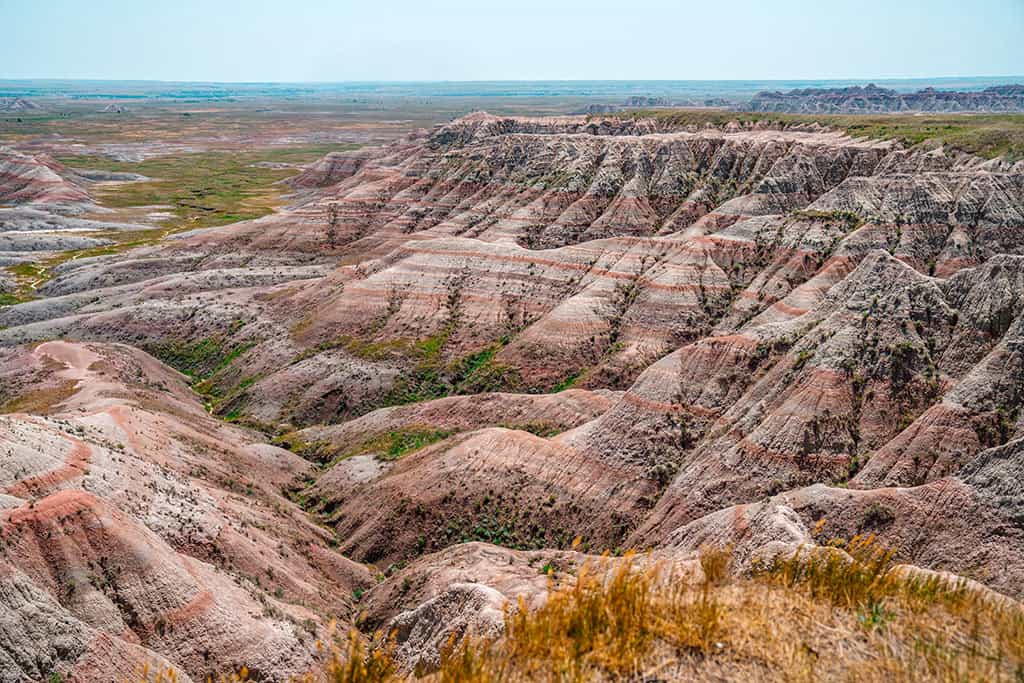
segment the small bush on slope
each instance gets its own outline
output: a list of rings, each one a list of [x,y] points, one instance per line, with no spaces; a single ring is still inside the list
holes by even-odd
[[[803,551],[766,564],[746,578],[730,579],[728,552],[703,553],[701,582],[652,562],[642,564],[629,557],[616,566],[582,567],[573,582],[555,586],[545,606],[530,612],[522,602],[507,611],[505,636],[491,642],[470,637],[444,651],[440,670],[424,677],[430,681],[470,683],[509,681],[671,680],[888,681],[1019,681],[1024,679],[1024,617],[1018,605],[999,601],[939,578],[917,579],[892,570],[891,553],[869,537],[858,537],[845,544],[848,555],[828,548]],[[322,667],[305,678],[306,683],[382,683],[403,680],[382,637],[368,648],[354,632],[345,645],[335,646]]]

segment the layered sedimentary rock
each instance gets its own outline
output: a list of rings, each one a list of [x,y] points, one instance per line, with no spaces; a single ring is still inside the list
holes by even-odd
[[[1,565],[17,568],[0,578],[0,593],[21,595],[15,613],[37,612],[38,629],[65,629],[82,644],[58,648],[45,659],[21,657],[31,630],[11,628],[0,639],[0,651],[12,658],[11,681],[56,673],[92,680],[119,680],[145,665],[156,666],[169,660],[199,681],[209,673],[248,667],[280,677],[301,674],[314,660],[313,640],[326,614],[348,611],[353,589],[370,582],[367,570],[329,551],[325,535],[280,495],[280,489],[310,466],[294,455],[211,419],[186,388],[178,374],[130,348],[50,342],[29,351],[4,352],[4,410],[15,412],[0,417]],[[97,660],[97,647],[114,655],[107,661]]]
[[[73,216],[87,210],[100,210],[93,202],[88,190],[91,179],[72,171],[48,156],[23,154],[0,146],[0,207],[0,236],[0,257],[6,266],[31,261],[36,252],[56,252],[73,249],[94,248],[110,244],[110,240],[88,234],[100,231],[141,229],[139,225],[82,219]]]
[[[862,87],[795,89],[787,92],[767,91],[760,92],[749,102],[742,105],[743,111],[806,113],[858,113],[927,112],[1018,112],[1024,110],[1024,85],[1005,85],[989,87],[979,91],[950,91],[931,88],[905,93],[869,84]]]
[[[198,264],[210,271],[243,261],[243,253],[269,263],[321,262],[333,253],[354,264],[337,269],[328,280],[284,287],[244,306],[250,316],[272,308],[282,327],[253,357],[260,380],[251,389],[262,420],[289,410],[276,396],[284,385],[308,384],[310,377],[323,378],[285,419],[318,420],[367,411],[412,364],[400,352],[356,359],[335,341],[351,337],[391,342],[444,334],[446,353],[452,357],[504,339],[494,362],[517,370],[519,377],[495,388],[549,388],[575,375],[586,385],[624,388],[649,362],[720,325],[725,329],[773,307],[798,286],[802,300],[839,279],[871,248],[887,249],[925,274],[947,276],[1002,251],[1014,252],[1021,174],[1008,164],[857,142],[832,133],[801,130],[739,129],[666,132],[646,122],[521,121],[476,115],[348,164],[339,156],[311,177],[292,210],[266,219],[186,236],[175,251],[185,258],[175,267],[165,253],[77,264],[48,286],[49,294],[73,294],[114,282],[137,282],[152,271]],[[315,407],[317,395],[353,391],[351,400]],[[147,299],[147,306],[175,307],[190,318],[195,305]],[[209,294],[191,289],[207,314],[215,310]],[[276,380],[268,370],[303,355]],[[135,317],[125,298],[116,298],[125,315]],[[330,346],[311,357],[302,348]]]
[[[19,97],[6,97],[0,99],[0,111],[11,112],[16,112],[38,110],[42,108],[36,103],[27,99]]]
[[[281,638],[286,659],[265,666],[290,673],[311,660],[287,621],[327,612],[348,618],[353,588],[364,586],[374,564],[389,577],[366,598],[372,624],[399,626],[403,660],[436,662],[437,647],[456,630],[500,628],[500,605],[516,594],[543,596],[532,560],[581,561],[569,552],[651,547],[655,556],[689,563],[703,544],[732,544],[741,563],[832,536],[877,533],[903,563],[972,575],[1005,594],[1020,598],[1024,549],[1019,480],[1024,374],[1024,165],[850,138],[818,127],[733,126],[672,130],[660,121],[508,119],[478,113],[378,149],[330,155],[295,178],[290,208],[260,220],[190,233],[127,254],[68,262],[34,301],[0,310],[3,398],[25,408],[4,423],[17,465],[8,475],[9,509],[31,520],[30,506],[81,488],[84,515],[103,516],[159,550],[179,602],[219,580],[217,595],[251,609],[229,583],[252,589],[271,615],[266,623],[248,625],[224,653]],[[121,612],[90,591],[90,613],[43,581],[38,560],[6,559],[85,629],[106,629]],[[203,674],[187,635],[155,635],[145,621],[128,640]],[[261,434],[214,420],[176,375],[145,354],[113,343],[128,343],[186,371],[213,413],[263,430]],[[230,570],[270,579],[284,596],[269,598]],[[61,336],[102,341],[104,345],[27,344]],[[174,571],[201,562],[192,584]],[[196,499],[183,519],[173,499]],[[162,482],[152,494],[138,489],[147,478]],[[281,549],[278,538],[302,539]]]
[[[71,205],[91,203],[91,199],[87,191],[71,172],[53,159],[43,155],[35,156],[19,153],[7,148],[0,148],[0,204],[21,204],[25,203],[57,205]]]

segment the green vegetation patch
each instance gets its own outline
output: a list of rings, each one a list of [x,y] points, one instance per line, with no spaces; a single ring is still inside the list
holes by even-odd
[[[216,226],[260,217],[271,213],[281,194],[281,189],[274,186],[280,181],[296,174],[296,168],[276,168],[257,164],[261,162],[296,163],[312,162],[330,152],[354,149],[354,145],[312,145],[301,147],[247,151],[212,151],[155,157],[138,162],[123,162],[100,156],[63,156],[58,160],[72,168],[138,173],[148,177],[147,181],[113,184],[96,188],[94,193],[101,204],[113,208],[129,208],[147,206],[168,206],[167,211],[173,215],[160,229],[189,229]]]
[[[446,430],[417,425],[371,437],[356,445],[344,449],[328,441],[304,441],[297,432],[290,432],[275,439],[275,444],[289,449],[307,460],[328,463],[328,466],[357,455],[376,454],[379,459],[387,461],[397,460],[411,453],[443,440],[455,434],[456,430]]]
[[[549,438],[557,435],[565,431],[564,427],[554,423],[542,421],[532,421],[523,423],[508,423],[499,425],[503,428],[527,432],[543,438]]]
[[[382,403],[387,407],[436,399],[454,395],[463,395],[512,390],[522,386],[522,380],[516,368],[496,361],[495,357],[503,344],[499,341],[480,350],[446,363],[439,356],[445,341],[438,334],[419,343],[416,347],[421,360],[413,370],[398,378]]]
[[[794,217],[811,220],[833,221],[837,222],[846,223],[851,229],[863,224],[864,220],[855,212],[839,210],[828,211],[812,210],[796,210],[791,213]]]
[[[445,439],[455,433],[451,430],[407,429],[408,430],[393,431],[388,433],[385,438],[386,447],[379,456],[382,460],[391,461],[396,460],[408,454]]]
[[[46,267],[35,263],[21,263],[4,268],[13,277],[15,284],[14,291],[0,294],[0,305],[11,305],[35,299],[34,291],[38,283],[46,279]]]
[[[381,361],[395,357],[405,357],[421,353],[415,344],[406,339],[398,338],[381,341],[369,341],[346,335],[318,344],[303,351],[296,356],[292,363],[296,363],[328,350],[342,348],[355,357],[370,361]]]
[[[40,267],[38,265],[31,263],[20,263],[7,268],[8,272],[18,278],[31,278],[40,275],[41,271]]]
[[[114,244],[60,252],[36,263],[7,267],[19,286],[14,294],[0,299],[0,305],[10,305],[32,299],[37,288],[51,278],[55,267],[70,260],[122,253],[134,248],[156,244],[168,235],[186,230],[218,226],[261,217],[273,212],[287,189],[279,182],[296,174],[298,169],[261,166],[259,162],[303,164],[315,161],[330,152],[354,149],[357,145],[328,144],[246,151],[213,151],[156,157],[138,162],[119,161],[103,156],[63,156],[58,160],[70,168],[136,173],[146,176],[146,181],[108,184],[92,188],[92,194],[100,205],[116,209],[137,209],[141,207],[167,207],[153,210],[167,211],[172,217],[151,229],[125,231],[113,230],[90,233],[93,237],[110,240]],[[131,222],[132,217],[115,217],[107,219]]]
[[[583,368],[572,372],[554,386],[550,392],[555,393],[561,392],[572,388],[583,376],[585,372]]]
[[[211,387],[207,385],[212,377],[254,346],[256,342],[247,342],[233,346],[226,341],[224,337],[212,336],[194,342],[182,341],[171,341],[146,346],[147,351],[170,366],[187,375],[194,381],[194,386],[202,393],[210,393]]]
[[[429,552],[458,543],[481,541],[519,550],[535,550],[547,548],[568,548],[576,536],[574,528],[579,522],[578,517],[579,509],[570,503],[559,501],[555,497],[521,500],[498,491],[492,491],[471,501],[465,500],[455,508],[446,508],[444,512],[436,513],[428,524],[432,529],[426,533],[424,546],[418,550]],[[442,500],[442,504],[454,502],[458,495],[452,490]],[[617,540],[621,540],[627,530],[620,526],[615,533]],[[584,544],[584,550],[590,547]]]

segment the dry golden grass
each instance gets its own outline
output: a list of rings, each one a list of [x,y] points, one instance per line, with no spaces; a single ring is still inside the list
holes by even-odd
[[[871,537],[858,537],[843,545],[846,552],[822,547],[772,561],[743,578],[731,578],[729,551],[706,551],[701,555],[701,580],[659,564],[630,557],[580,569],[573,581],[554,586],[544,607],[529,612],[522,601],[506,610],[506,633],[496,641],[467,637],[459,644],[450,643],[442,654],[440,670],[426,675],[424,679],[444,683],[489,683],[501,681],[686,680],[803,681],[839,680],[863,683],[902,681],[1024,681],[1024,617],[1018,605],[939,578],[918,579],[892,570],[891,554]],[[369,645],[355,632],[328,650],[325,664],[302,680],[306,683],[384,683],[406,679],[392,658],[393,647],[379,634]]]
[[[13,413],[24,413],[44,415],[50,414],[62,403],[77,392],[77,382],[73,380],[64,380],[57,384],[31,390],[13,398],[0,405],[0,414]]]
[[[363,637],[355,630],[351,630],[348,635],[347,646],[343,657],[341,648],[337,646],[331,648],[325,663],[320,671],[310,672],[299,680],[303,683],[356,683],[393,681],[398,679],[397,666],[392,657],[393,643],[385,640],[380,634],[376,635],[374,641],[367,645]]]

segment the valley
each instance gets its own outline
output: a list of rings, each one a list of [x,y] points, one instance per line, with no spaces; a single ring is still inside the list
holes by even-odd
[[[1024,121],[1017,113],[852,114],[664,108],[573,114],[594,97],[359,97],[291,100],[263,93],[251,98],[130,103],[119,113],[86,98],[0,114],[0,609],[0,680],[151,681],[153,672],[193,681],[245,671],[250,680],[391,680],[419,674],[441,680],[832,680],[853,671],[865,680],[1012,680],[1024,670]],[[551,644],[578,637],[576,618],[595,624],[593,639],[574,651]],[[380,676],[339,674],[372,650]],[[783,635],[758,640],[770,623]]]

